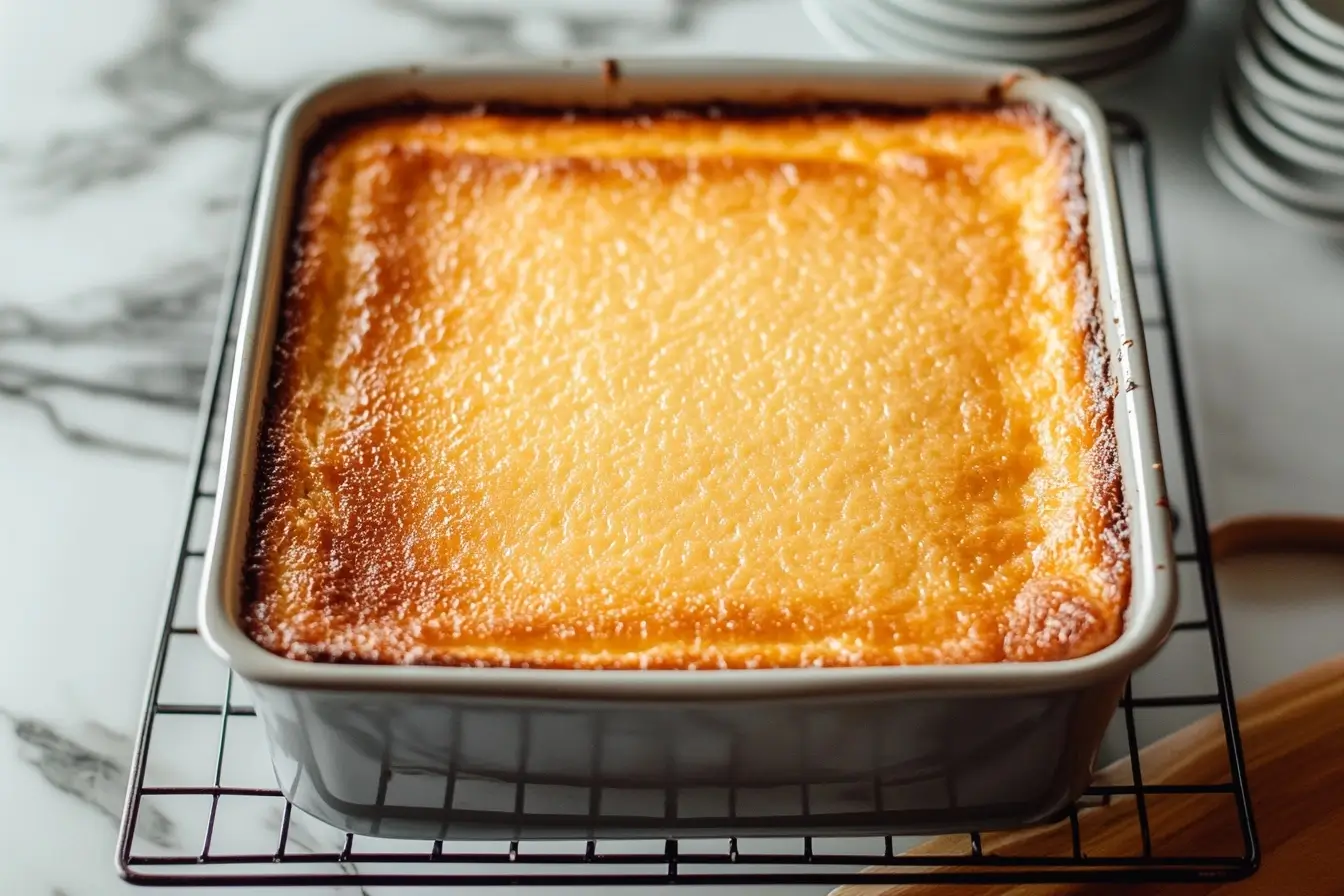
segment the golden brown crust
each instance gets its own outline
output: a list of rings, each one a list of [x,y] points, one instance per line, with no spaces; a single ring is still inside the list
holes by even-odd
[[[1058,660],[1090,654],[1119,638],[1130,594],[1130,543],[1113,409],[1118,387],[1110,369],[1099,290],[1091,263],[1088,211],[1084,177],[1082,148],[1057,125],[1033,112],[1018,112],[1029,120],[1036,120],[1051,133],[1052,152],[1061,168],[1060,200],[1069,224],[1068,250],[1075,275],[1075,315],[1090,393],[1087,424],[1093,436],[1088,459],[1092,485],[1092,503],[1100,518],[1101,560],[1099,567],[1106,583],[1096,608],[1069,596],[1058,584],[1039,580],[1021,593],[1009,617],[1009,633],[1005,639],[1005,660]]]
[[[1060,129],[1026,110],[941,112],[942,125],[1010,120],[1040,136],[1042,164],[1056,170],[1068,232],[1062,250],[1073,273],[1075,344],[1091,393],[1084,415],[1090,519],[1076,519],[1083,545],[1096,540],[1096,557],[1078,575],[1032,574],[1001,610],[967,610],[926,623],[867,619],[890,625],[896,641],[874,643],[817,636],[819,631],[844,635],[844,596],[829,596],[812,612],[804,603],[719,600],[717,611],[684,599],[671,618],[633,599],[597,620],[566,615],[566,598],[541,598],[531,607],[490,608],[461,558],[425,528],[424,490],[438,474],[416,448],[435,435],[408,406],[420,384],[391,370],[416,369],[427,349],[406,333],[421,323],[403,301],[432,291],[423,245],[406,235],[428,179],[472,184],[530,177],[547,183],[581,179],[595,190],[607,182],[680,184],[689,174],[685,159],[640,156],[636,138],[652,124],[685,128],[676,138],[694,143],[709,123],[779,122],[784,142],[798,136],[789,128],[824,119],[864,125],[898,120],[869,110],[823,110],[812,114],[716,109],[619,117],[587,112],[571,119],[618,123],[615,146],[590,141],[585,155],[500,157],[490,150],[498,134],[515,137],[542,120],[530,113],[419,114],[344,125],[321,140],[301,202],[290,276],[280,318],[266,417],[259,444],[253,534],[246,573],[245,626],[255,641],[295,659],[350,662],[503,665],[563,668],[679,668],[1041,661],[1084,655],[1109,644],[1120,632],[1129,589],[1128,533],[1112,414],[1116,388],[1108,365],[1090,256],[1079,149]],[[780,162],[774,147],[737,158],[723,152],[693,163],[694,177],[768,177],[788,166],[789,177],[809,182],[863,175],[871,161],[836,159],[828,146]],[[923,178],[965,177],[967,170],[953,152],[903,152],[894,159]],[[650,620],[667,624],[663,643],[631,642],[623,632]],[[461,481],[441,500],[468,505],[488,498]],[[351,210],[357,178],[376,180]],[[357,232],[358,253],[345,253],[347,234]],[[620,158],[620,143],[635,145],[636,158]],[[574,646],[575,628],[586,628],[589,638]],[[736,634],[723,634],[724,620],[737,620]],[[338,342],[341,358],[319,357]],[[359,377],[384,377],[371,389]],[[471,538],[466,523],[451,538]],[[928,607],[901,611],[924,618]],[[463,123],[489,121],[477,132]]]

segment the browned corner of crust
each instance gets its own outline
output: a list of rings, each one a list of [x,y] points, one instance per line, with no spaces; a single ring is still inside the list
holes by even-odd
[[[1093,606],[1070,581],[1062,578],[1034,579],[1023,587],[1008,615],[1003,641],[1004,658],[1009,661],[1024,662],[1056,661],[1081,656],[1096,651],[1114,639],[1118,633],[1119,617]]]

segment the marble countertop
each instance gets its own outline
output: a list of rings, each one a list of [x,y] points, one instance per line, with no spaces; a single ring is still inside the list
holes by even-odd
[[[0,846],[0,876],[15,895],[123,892],[113,875],[112,852],[134,731],[179,529],[198,402],[224,268],[258,126],[267,108],[301,81],[350,66],[496,53],[598,52],[834,57],[794,0],[566,0],[542,16],[525,0],[47,0],[0,6],[0,298],[0,560],[8,579],[0,598],[8,638],[0,659]],[[1202,0],[1183,36],[1164,56],[1102,94],[1108,104],[1137,113],[1152,134],[1159,177],[1159,204],[1211,519],[1267,510],[1344,512],[1344,414],[1337,394],[1344,369],[1344,249],[1258,217],[1219,188],[1198,151],[1199,132],[1238,14],[1235,2]],[[1279,677],[1344,646],[1344,588],[1295,568],[1252,571],[1223,584],[1235,682],[1243,690]]]

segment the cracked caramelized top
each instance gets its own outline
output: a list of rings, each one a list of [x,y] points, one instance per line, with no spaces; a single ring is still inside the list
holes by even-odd
[[[1113,435],[1072,143],[1048,123],[1022,111],[876,114],[560,116],[476,111],[373,119],[335,134],[316,157],[301,203],[258,461],[244,624],[262,646],[292,659],[581,668],[737,668],[1054,660],[1093,652],[1119,635],[1129,578]]]

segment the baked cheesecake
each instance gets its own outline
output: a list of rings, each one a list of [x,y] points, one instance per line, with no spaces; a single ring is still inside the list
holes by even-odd
[[[481,108],[386,114],[323,134],[300,193],[257,456],[244,625],[255,642],[296,660],[580,669],[722,669],[1055,661],[1095,652],[1119,636],[1129,588],[1127,538],[1094,278],[1090,269],[1078,146],[1055,124],[1027,108],[906,112],[866,108],[636,110],[620,113]]]

